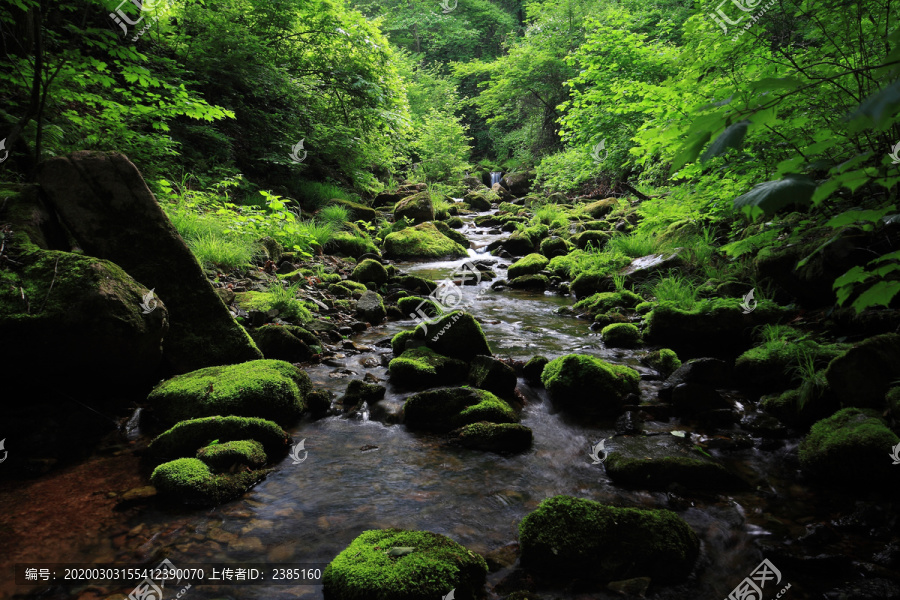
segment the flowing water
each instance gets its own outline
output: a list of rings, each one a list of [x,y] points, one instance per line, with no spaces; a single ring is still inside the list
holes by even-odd
[[[703,545],[697,573],[680,586],[651,586],[648,596],[660,598],[722,598],[759,563],[761,555],[752,542],[759,536],[773,537],[773,543],[801,530],[814,512],[815,496],[792,481],[795,468],[784,460],[792,448],[787,443],[766,452],[751,449],[723,455],[710,450],[760,486],[757,491],[729,496],[711,496],[622,489],[609,480],[602,465],[592,465],[587,452],[599,439],[613,436],[610,422],[599,426],[580,423],[554,411],[544,391],[519,380],[519,389],[527,400],[521,422],[534,431],[534,447],[527,452],[511,456],[447,447],[440,436],[407,431],[404,425],[386,425],[363,414],[302,423],[290,431],[295,441],[304,439],[308,458],[298,465],[285,458],[266,479],[239,500],[207,510],[165,508],[153,503],[116,513],[72,545],[57,547],[54,560],[69,562],[116,562],[157,561],[165,554],[176,565],[213,562],[327,563],[364,530],[389,527],[427,530],[443,534],[476,551],[489,552],[516,540],[518,522],[548,496],[567,494],[617,505],[676,510],[695,529]],[[490,289],[490,281],[463,288],[497,356],[525,360],[537,354],[553,357],[576,351],[637,368],[644,375],[643,396],[653,395],[658,384],[636,358],[638,352],[606,349],[585,321],[555,313],[575,300],[547,293]],[[394,389],[385,375],[389,351],[374,344],[415,324],[412,320],[385,323],[354,338],[355,343],[373,350],[349,356],[340,354],[307,370],[317,386],[341,395],[350,379],[372,375],[388,387],[383,406],[395,410],[409,393]],[[188,598],[322,598],[320,586],[217,586],[206,584],[190,588]],[[495,261],[494,270],[503,278],[505,261],[482,253],[485,245],[502,236],[476,228],[468,218],[465,231],[475,248],[469,255]],[[397,264],[404,271],[438,280],[449,275],[468,258],[453,261]],[[112,592],[128,594],[129,590],[83,586],[67,592],[55,587],[41,595],[45,598],[101,598]],[[649,432],[686,428],[677,422],[645,424]],[[582,598],[611,598],[620,596],[597,591]],[[573,597],[560,590],[545,593],[543,597]],[[509,571],[489,575],[489,583],[495,583]],[[791,589],[793,598],[804,597],[802,591]],[[606,445],[614,453],[615,438]]]

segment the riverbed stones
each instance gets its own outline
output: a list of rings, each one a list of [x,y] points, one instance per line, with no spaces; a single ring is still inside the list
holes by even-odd
[[[398,202],[395,206],[393,211],[395,220],[400,220],[405,218],[417,224],[433,220],[435,215],[434,206],[429,191],[423,191],[412,195]]]
[[[460,600],[477,598],[481,593],[486,581],[487,565],[482,557],[442,535],[426,531],[414,531],[394,529],[364,531],[328,565],[323,573],[324,596],[330,600],[353,600],[363,598],[402,598],[406,600],[432,600],[445,597],[453,591]]]
[[[500,199],[499,195],[491,189],[485,188],[482,188],[468,192],[462,199],[468,204],[472,210],[479,211],[485,211],[490,210],[493,203],[499,203]]]
[[[406,258],[417,259],[453,257],[463,257],[467,255],[466,249],[440,232],[433,223],[427,222],[386,235],[384,242],[385,256],[394,259]]]
[[[197,451],[215,440],[222,442],[253,439],[261,443],[269,460],[284,456],[290,447],[290,437],[275,423],[264,419],[232,416],[213,416],[180,422],[155,438],[148,447],[146,458],[154,465],[181,457],[194,457]]]
[[[470,424],[451,432],[452,442],[466,448],[500,453],[525,451],[531,447],[533,439],[532,429],[517,423],[495,423],[479,422]]]
[[[471,388],[443,388],[418,393],[408,398],[403,406],[403,422],[413,428],[444,432],[482,421],[494,423],[514,423],[520,421],[515,411],[503,400],[488,391]]]
[[[442,355],[463,360],[470,360],[476,356],[483,355],[490,356],[492,352],[482,329],[475,317],[468,313],[461,311],[454,311],[443,316],[435,322],[428,324],[423,323],[418,325],[414,332],[415,339],[424,340],[427,347]]]
[[[267,324],[253,330],[251,334],[258,347],[267,359],[283,360],[291,363],[308,361],[316,354],[322,352],[322,342],[314,335],[302,327],[291,325],[285,325]]]
[[[518,527],[522,567],[547,577],[564,581],[574,578],[595,580],[605,582],[636,577],[649,577],[658,582],[671,582],[683,579],[690,573],[699,554],[700,544],[697,536],[684,520],[671,511],[614,507],[590,500],[561,495],[544,500],[535,510],[524,518]]]
[[[506,399],[514,396],[517,382],[516,372],[512,367],[492,357],[483,355],[471,358],[467,382],[474,387],[486,390]]]
[[[170,312],[170,328],[163,347],[164,359],[175,372],[187,372],[201,367],[233,363],[262,358],[261,354],[245,331],[234,320],[204,275],[200,266],[159,205],[135,166],[123,154],[88,151],[79,151],[65,157],[55,157],[42,162],[38,171],[38,181],[49,202],[85,253],[112,261],[145,286],[153,288]]]
[[[354,281],[365,284],[365,283],[372,282],[379,286],[388,281],[388,274],[386,269],[379,261],[372,259],[365,259],[360,262],[353,270],[350,277]]]
[[[673,350],[667,348],[663,348],[650,352],[641,359],[643,363],[657,371],[663,377],[669,376],[682,366],[682,362]]]
[[[600,416],[615,417],[622,411],[627,394],[639,394],[640,375],[631,368],[621,365],[614,365],[593,356],[577,354],[570,354],[550,361],[543,370],[541,379],[555,405],[561,409],[580,414],[594,414]]]
[[[543,356],[538,355],[533,357],[526,362],[523,367],[523,376],[531,385],[543,385],[541,382],[541,376],[545,366],[549,363],[549,359]]]
[[[147,399],[158,419],[164,423],[171,424],[182,420],[217,415],[232,415],[268,419],[286,427],[297,420],[305,408],[305,399],[312,387],[309,376],[303,371],[287,362],[275,360],[258,360],[231,366],[209,367],[175,377],[160,384],[152,390]]]
[[[374,291],[368,290],[358,300],[356,306],[356,311],[360,318],[374,325],[381,323],[387,315],[385,307],[381,296]]]
[[[549,279],[545,275],[539,274],[535,274],[531,275],[523,275],[513,279],[508,282],[508,286],[513,289],[517,289],[543,291],[549,287]]]
[[[405,350],[396,358],[390,361],[388,368],[392,383],[402,388],[413,389],[422,389],[464,381],[469,368],[464,361],[443,356],[426,347],[419,347]]]

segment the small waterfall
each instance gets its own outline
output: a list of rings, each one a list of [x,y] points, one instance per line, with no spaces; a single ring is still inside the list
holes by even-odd
[[[490,181],[492,187],[495,183],[499,183],[502,175],[502,172],[491,172],[490,175]]]

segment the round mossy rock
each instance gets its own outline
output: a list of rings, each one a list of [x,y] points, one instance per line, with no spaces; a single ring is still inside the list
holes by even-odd
[[[469,369],[467,364],[461,360],[449,358],[438,354],[426,347],[407,349],[398,357],[390,361],[388,369],[392,383],[405,389],[421,389],[459,382],[465,378]]]
[[[620,365],[613,365],[592,356],[575,354],[570,354],[550,361],[543,370],[541,380],[556,405],[562,409],[585,414],[595,414],[603,416],[616,416],[624,405],[624,397],[630,393],[639,393],[640,375],[633,369]]]
[[[150,392],[148,399],[157,417],[163,422],[169,424],[188,419],[217,415],[225,416],[232,415],[267,419],[286,426],[297,420],[305,408],[305,398],[312,386],[309,376],[303,371],[287,362],[275,360],[257,360],[235,365],[209,367],[177,376],[160,384]]]
[[[549,260],[544,255],[533,253],[525,256],[509,266],[507,273],[507,278],[512,279],[520,276],[536,274],[543,270],[549,264]]]
[[[440,232],[433,223],[427,222],[388,234],[384,240],[385,255],[395,259],[402,258],[419,259],[451,257],[465,257],[467,253],[466,248],[455,242]]]
[[[475,317],[468,313],[461,311],[454,311],[443,316],[435,322],[427,324],[423,323],[417,326],[415,330],[415,338],[424,339],[427,346],[439,354],[453,358],[468,360],[478,355],[485,355],[490,356],[492,352],[482,329]]]
[[[462,386],[461,388],[445,388],[421,392],[409,397],[403,406],[403,420],[409,427],[446,432],[473,423],[481,421],[496,423],[514,423],[519,421],[517,414],[505,401],[486,391]]]
[[[470,424],[450,433],[454,442],[466,448],[495,452],[521,452],[530,448],[533,441],[532,429],[517,423],[497,423],[479,422]]]
[[[519,525],[519,537],[522,567],[558,579],[591,577],[603,582],[645,576],[661,582],[670,582],[685,578],[691,571],[699,553],[700,543],[695,533],[683,519],[671,511],[613,507],[590,500],[561,495],[544,500],[537,509],[525,517]]]
[[[601,337],[605,345],[612,348],[635,348],[641,344],[641,336],[640,332],[636,326],[630,323],[614,323],[604,327],[601,331]]]
[[[380,286],[388,281],[388,275],[386,269],[381,263],[373,259],[365,259],[357,265],[351,273],[351,277],[354,281],[362,283],[373,282]]]
[[[190,504],[197,504],[210,506],[222,503],[239,497],[267,474],[266,469],[235,473],[214,474],[206,463],[196,458],[182,458],[158,465],[151,475],[150,481],[162,497]]]
[[[386,529],[366,531],[359,536],[328,565],[323,573],[324,597],[328,600],[357,600],[361,599],[384,600],[398,599],[409,600],[432,600],[443,598],[454,589],[457,600],[473,599],[482,595],[488,568],[483,558],[448,538],[431,532]]]
[[[646,364],[660,373],[663,377],[667,377],[682,366],[682,362],[674,351],[666,348],[662,348],[651,352],[642,359]]]
[[[272,459],[286,455],[291,445],[291,437],[275,423],[263,419],[231,416],[214,416],[180,422],[154,439],[148,447],[147,456],[151,463],[156,464],[182,457],[194,457],[198,450],[207,446],[216,439],[221,443],[232,441],[253,439],[261,443],[268,458]]]
[[[245,465],[252,468],[258,468],[264,466],[268,460],[262,445],[254,440],[239,440],[229,442],[213,444],[200,449],[197,454],[198,458],[216,472],[227,471],[235,465]]]
[[[542,385],[541,380],[542,373],[549,361],[546,357],[538,355],[533,357],[527,361],[523,367],[523,376],[529,383]]]

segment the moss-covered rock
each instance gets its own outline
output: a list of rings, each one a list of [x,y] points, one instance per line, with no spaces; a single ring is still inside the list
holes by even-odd
[[[477,356],[470,360],[470,367],[467,382],[474,387],[486,390],[504,398],[508,398],[514,395],[517,382],[517,377],[514,369],[508,365],[498,360],[488,356]]]
[[[467,248],[471,245],[467,237],[460,232],[456,231],[447,224],[440,221],[435,221],[434,224],[437,229],[444,235],[465,248]]]
[[[421,389],[464,381],[468,371],[468,366],[464,361],[450,358],[441,355],[426,347],[419,347],[406,350],[396,358],[390,361],[388,368],[392,383],[400,387],[410,389]]]
[[[763,396],[760,400],[760,408],[786,425],[802,431],[808,430],[814,423],[831,415],[840,408],[839,403],[827,397],[810,398],[805,396],[802,390],[798,388],[785,391],[781,393]]]
[[[592,272],[583,272],[576,275],[570,286],[570,290],[574,294],[576,298],[583,299],[590,295],[602,292],[608,292],[614,290],[614,284],[612,278],[607,274]]]
[[[246,466],[252,469],[263,467],[268,461],[262,444],[254,440],[239,440],[213,444],[200,449],[197,453],[197,458],[204,462],[213,472],[233,471],[237,467]]]
[[[351,380],[346,389],[344,396],[341,397],[340,402],[345,408],[358,406],[365,402],[372,404],[379,401],[384,398],[386,392],[386,388],[380,385],[367,383],[361,380]]]
[[[500,199],[499,195],[491,189],[486,188],[482,188],[468,192],[463,198],[463,201],[467,203],[472,210],[479,211],[485,211],[490,210],[493,203],[499,203]]]
[[[641,344],[641,335],[639,329],[634,325],[630,323],[614,323],[604,327],[601,331],[601,337],[604,343],[607,347],[630,348],[635,348]]]
[[[440,314],[440,309],[434,300],[430,298],[424,298],[417,296],[409,296],[398,299],[397,303],[399,310],[410,318],[419,319],[434,316]]]
[[[544,256],[540,254],[532,253],[520,259],[508,267],[507,278],[512,279],[524,275],[536,274],[546,268],[550,261]]]
[[[466,249],[440,232],[432,222],[424,223],[387,235],[384,241],[385,255],[391,258],[428,258],[463,257],[467,255]]]
[[[629,290],[623,290],[621,291],[596,293],[580,300],[573,306],[574,310],[588,315],[592,318],[599,314],[608,312],[613,310],[632,309],[643,301],[643,298],[637,294]]]
[[[508,282],[508,286],[513,289],[546,290],[549,286],[549,279],[544,275],[535,274],[531,275],[523,275],[515,278]]]
[[[617,207],[619,201],[615,198],[607,198],[586,205],[582,207],[583,212],[589,215],[595,219],[599,219],[607,215]]]
[[[533,357],[527,361],[523,367],[523,376],[530,384],[541,384],[541,376],[544,369],[550,360],[543,356],[538,355]]]
[[[882,409],[886,392],[900,377],[900,334],[888,333],[869,338],[861,342],[830,362],[825,372],[829,395],[841,402],[843,406],[851,406]]]
[[[374,325],[381,323],[386,318],[387,314],[382,297],[374,291],[368,290],[357,300],[356,310],[359,317],[364,320]]]
[[[215,415],[225,416],[229,415],[264,418],[286,426],[297,420],[305,407],[305,398],[312,386],[309,376],[303,371],[287,362],[275,360],[260,360],[224,367],[210,367],[174,377],[155,387],[147,398],[155,414],[162,422],[171,424],[182,420]]]
[[[682,366],[682,362],[673,350],[667,348],[663,348],[651,352],[643,358],[645,364],[656,370],[662,377],[667,377]]]
[[[429,295],[436,290],[437,284],[432,280],[412,275],[401,275],[389,278],[388,285],[395,286],[414,293]]]
[[[514,410],[504,401],[488,391],[465,387],[431,390],[418,393],[408,398],[403,407],[404,421],[409,427],[446,432],[473,423],[481,421],[496,423],[512,423],[520,421]]]
[[[550,237],[541,241],[539,247],[539,252],[541,254],[549,259],[559,256],[564,256],[570,251],[571,247],[567,240],[561,237]]]
[[[401,598],[405,600],[433,600],[444,597],[455,589],[455,598],[470,600],[481,595],[486,580],[487,566],[483,558],[444,536],[426,531],[410,531],[395,529],[365,531],[359,536],[330,563],[323,573],[324,595],[327,600],[347,600]],[[392,554],[391,550],[396,548],[413,549],[408,552],[401,550]]]
[[[584,249],[589,245],[596,250],[602,249],[606,244],[610,236],[610,234],[606,232],[595,230],[587,230],[573,236],[571,240],[576,247],[580,249]]]
[[[417,224],[433,220],[435,212],[430,193],[427,191],[422,191],[407,197],[396,204],[393,211],[395,220],[400,220],[405,218]]]
[[[654,581],[667,582],[683,579],[690,573],[699,554],[700,544],[696,535],[684,520],[671,511],[613,507],[590,500],[564,496],[556,496],[543,501],[538,508],[523,519],[519,526],[519,539],[521,551],[521,563],[526,569],[559,579],[594,578],[602,581],[617,580],[641,576],[651,577]]]
[[[356,234],[346,231],[338,231],[331,235],[333,236],[326,246],[340,254],[351,257],[357,258],[365,254],[373,254],[380,256],[380,252],[373,242],[368,236]]]
[[[190,504],[216,505],[239,497],[266,475],[268,471],[258,470],[235,473],[214,474],[204,462],[196,458],[180,458],[160,465],[152,472],[150,480],[162,497]]]
[[[543,370],[541,380],[556,405],[565,410],[581,413],[596,414],[604,416],[614,416],[621,412],[626,394],[639,392],[639,374],[631,368],[620,365],[613,365],[592,356],[574,354],[570,354],[550,361]]]
[[[763,391],[783,389],[791,384],[793,377],[790,369],[799,365],[801,359],[811,361],[818,368],[825,368],[831,360],[842,354],[847,348],[847,344],[820,344],[814,341],[787,337],[787,338],[768,341],[746,351],[736,359],[734,373],[737,380],[741,383]]]
[[[892,470],[892,463],[888,461],[892,448],[900,442],[900,438],[889,429],[876,411],[867,409],[845,408],[813,425],[808,436],[803,439],[799,446],[799,455],[801,467],[809,476],[829,482],[834,485],[843,486],[849,483],[874,487],[894,485],[896,475]]]
[[[374,223],[378,219],[379,215],[378,211],[371,207],[355,202],[343,199],[336,199],[329,200],[329,204],[342,206],[348,209],[350,221],[363,220]]]
[[[388,281],[388,275],[384,266],[379,262],[373,259],[365,259],[356,266],[352,272],[351,279],[357,282],[363,283],[372,282],[379,286]]]
[[[427,346],[439,354],[453,358],[468,360],[478,355],[492,355],[491,350],[480,324],[471,314],[460,311],[454,311],[443,316],[435,322],[430,324],[422,323],[417,326],[414,333],[416,338],[424,340]]]
[[[746,488],[746,483],[714,459],[700,452],[683,438],[669,435],[658,435],[645,437],[628,437],[617,440],[614,448],[607,448],[608,456],[604,464],[607,474],[615,483],[646,489],[665,489],[674,484],[679,484],[691,489],[714,490],[732,490]]]
[[[464,227],[464,223],[462,219],[457,216],[453,216],[445,222],[450,228],[455,229],[460,229]]]
[[[404,330],[393,336],[391,340],[391,345],[394,356],[399,356],[405,351],[407,342],[415,339],[414,332],[411,330]]]
[[[251,331],[251,335],[255,342],[266,358],[286,361],[291,363],[306,361],[322,351],[322,342],[314,335],[302,327],[291,325],[282,325],[268,324]]]
[[[515,256],[522,256],[533,252],[539,247],[540,241],[549,234],[549,228],[545,225],[537,225],[516,231],[506,240],[503,243],[503,247],[506,251]]]
[[[221,443],[232,441],[253,439],[261,443],[270,460],[286,455],[291,445],[290,438],[277,424],[263,419],[231,416],[226,417],[214,416],[180,422],[154,439],[148,447],[147,456],[152,465],[182,457],[193,457],[198,450],[209,445],[212,441],[217,440]]]
[[[531,429],[520,424],[514,423],[498,423],[479,422],[470,424],[451,432],[453,442],[467,448],[495,452],[520,452],[528,449],[532,446],[533,436]]]

